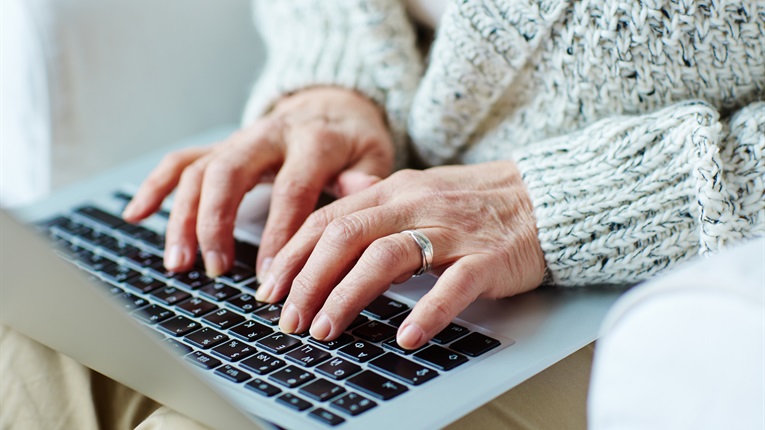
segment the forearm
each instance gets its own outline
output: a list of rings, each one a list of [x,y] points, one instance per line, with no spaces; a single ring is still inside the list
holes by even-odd
[[[731,242],[765,233],[763,178],[765,174],[763,155],[765,148],[765,103],[755,103],[732,118],[730,125],[721,122],[715,109],[701,102],[686,102],[646,115],[606,119],[578,132],[545,141],[517,155],[518,164],[533,201],[540,241],[553,282],[560,285],[580,285],[596,283],[631,283],[647,278],[676,263],[699,253],[715,251]]]

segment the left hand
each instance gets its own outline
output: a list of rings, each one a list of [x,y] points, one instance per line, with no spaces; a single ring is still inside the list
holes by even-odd
[[[444,328],[477,297],[500,298],[531,290],[543,281],[545,263],[538,239],[532,204],[515,163],[510,160],[472,165],[439,167],[421,171],[403,170],[357,194],[339,200],[314,212],[275,258],[256,295],[260,301],[277,302],[287,295],[280,321],[280,328],[287,333],[309,331],[318,340],[335,339],[371,301],[388,289],[390,284],[404,282],[423,265],[421,250],[411,236],[399,233],[404,230],[418,230],[430,239],[434,248],[433,271],[442,274],[434,287],[420,300],[398,330],[397,341],[403,348],[416,349]]]

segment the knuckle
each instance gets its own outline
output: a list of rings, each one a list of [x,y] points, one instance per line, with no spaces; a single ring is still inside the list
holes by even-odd
[[[323,207],[310,214],[306,220],[306,225],[309,229],[314,230],[324,230],[331,222],[333,218],[331,216],[327,208]]]
[[[293,281],[290,290],[290,301],[297,304],[304,302],[306,299],[310,299],[314,294],[314,289],[310,281],[303,274],[299,274]]]
[[[181,182],[196,182],[201,178],[204,173],[205,167],[200,163],[193,163],[184,169],[181,175]]]
[[[325,148],[329,149],[335,146],[334,143],[338,141],[341,137],[340,133],[328,126],[324,124],[318,126],[313,128],[310,132],[313,144],[318,148]]]
[[[331,221],[326,228],[324,234],[325,239],[331,243],[336,244],[343,244],[354,240],[360,236],[364,229],[363,223],[356,216],[350,215],[338,218]]]
[[[449,304],[444,297],[433,297],[425,303],[425,309],[424,309],[428,316],[428,319],[432,321],[451,321],[452,317]]]
[[[370,258],[378,267],[389,268],[399,268],[406,263],[406,253],[407,251],[399,241],[388,238],[383,238],[375,241],[368,247],[367,252]]]
[[[407,183],[415,181],[421,176],[422,172],[417,170],[411,169],[404,169],[396,172],[391,176],[391,180],[402,183]]]
[[[227,185],[232,182],[233,178],[241,177],[243,170],[242,165],[238,163],[231,163],[218,159],[211,161],[206,170],[205,175],[216,181]]]
[[[276,182],[271,193],[274,199],[290,202],[296,202],[303,201],[307,198],[305,197],[318,192],[316,185],[292,179],[283,179]]]

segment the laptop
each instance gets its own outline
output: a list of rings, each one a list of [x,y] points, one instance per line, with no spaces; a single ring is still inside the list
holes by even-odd
[[[207,279],[202,269],[180,274],[165,272],[161,259],[167,211],[163,209],[139,226],[124,225],[118,217],[134,189],[167,151],[217,141],[228,135],[233,128],[219,128],[165,148],[56,193],[42,202],[1,215],[0,319],[2,323],[212,428],[425,429],[442,428],[595,340],[602,318],[624,289],[604,286],[571,289],[546,287],[513,298],[476,301],[431,342],[415,352],[403,351],[393,341],[396,328],[419,298],[436,282],[428,275],[394,286],[372,303],[336,342],[318,342],[308,336],[287,335],[278,331],[279,305],[261,304],[253,298],[258,284],[253,267],[259,238],[268,208],[268,188],[259,186],[248,195],[241,208],[236,231],[237,261],[235,269],[216,279]]]

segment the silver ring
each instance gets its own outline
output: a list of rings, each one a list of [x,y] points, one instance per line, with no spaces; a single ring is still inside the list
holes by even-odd
[[[401,232],[401,234],[406,234],[412,237],[421,250],[422,260],[421,268],[417,272],[413,274],[413,277],[418,277],[430,271],[433,261],[433,247],[431,241],[422,233],[416,230],[406,230]]]

